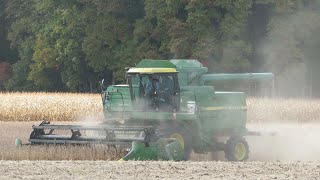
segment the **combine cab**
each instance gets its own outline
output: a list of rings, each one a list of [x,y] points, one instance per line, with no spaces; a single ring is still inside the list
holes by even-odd
[[[38,126],[33,126],[34,131],[31,133],[29,141],[35,144],[86,144],[95,143],[111,145],[118,147],[131,145],[131,151],[122,159],[157,160],[187,160],[191,152],[200,153],[205,153],[224,150],[226,159],[233,161],[243,161],[248,159],[249,148],[244,136],[250,134],[246,128],[246,108],[245,93],[237,92],[215,91],[215,84],[235,82],[246,83],[259,83],[272,88],[273,75],[269,73],[221,74],[206,74],[208,69],[196,60],[143,60],[135,67],[126,69],[127,85],[112,85],[102,92],[102,99],[106,123],[94,126],[52,125],[48,122],[44,122]],[[64,130],[70,133],[66,135],[53,133],[58,130]]]

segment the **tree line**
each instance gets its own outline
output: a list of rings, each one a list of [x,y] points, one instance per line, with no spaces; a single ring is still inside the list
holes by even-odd
[[[124,68],[133,66],[142,59],[197,59],[208,64],[209,71],[213,73],[230,72],[258,72],[271,71],[276,75],[279,95],[297,96],[304,95],[320,96],[320,81],[317,77],[318,73],[317,68],[320,64],[320,35],[320,0],[156,0],[43,0],[0,0],[0,67],[7,68],[9,63],[11,69],[0,71],[0,81],[2,90],[13,91],[57,91],[94,92],[99,90],[98,80],[105,79],[107,84],[124,82]]]

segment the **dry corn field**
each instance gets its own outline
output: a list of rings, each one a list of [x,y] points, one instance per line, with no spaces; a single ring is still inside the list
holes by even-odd
[[[0,93],[0,121],[39,121],[45,119],[51,121],[69,121],[84,120],[84,118],[90,119],[94,118],[101,119],[102,117],[102,104],[101,99],[99,94],[87,94],[65,93]]]
[[[256,98],[247,98],[248,118],[248,122],[251,123],[282,122],[301,123],[305,123],[320,122],[320,99],[278,99]]]
[[[249,162],[237,163],[214,161],[208,161],[211,155],[192,155],[192,161],[186,162],[133,162],[111,161],[119,159],[124,153],[104,146],[30,146],[26,145],[19,148],[14,145],[15,138],[19,137],[26,144],[33,125],[39,123],[44,119],[51,121],[55,124],[75,124],[90,121],[99,121],[103,119],[101,100],[99,94],[48,93],[0,93],[0,131],[1,135],[0,142],[0,179],[101,179],[228,179],[318,179],[320,175],[320,155],[320,144],[316,143],[320,140],[320,99],[269,99],[247,98],[248,112],[248,129],[261,132],[276,131],[278,135],[274,136],[246,137],[250,147],[250,157]],[[220,160],[224,160],[221,153],[214,156]],[[203,162],[194,162],[199,160]]]
[[[101,99],[100,94],[87,94],[65,93],[0,93],[0,121],[40,121],[45,119],[51,121],[72,121],[99,120],[103,119]],[[282,122],[286,121],[297,122],[312,122],[320,120],[320,99],[274,99],[252,98],[247,98],[248,112],[248,123],[262,123],[275,121],[276,122]]]

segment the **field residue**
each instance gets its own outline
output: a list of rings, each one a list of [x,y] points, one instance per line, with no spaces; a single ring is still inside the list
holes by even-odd
[[[121,161],[0,161],[0,179],[209,179],[274,179],[318,179],[320,175],[320,163],[290,163],[268,162],[248,162],[244,163],[218,162],[174,162],[152,161],[131,161],[127,162]]]

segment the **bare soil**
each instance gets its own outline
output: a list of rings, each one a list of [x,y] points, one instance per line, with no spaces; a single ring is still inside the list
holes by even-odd
[[[161,161],[157,162],[147,161],[142,162],[136,161],[131,161],[127,162],[121,161],[0,161],[0,179],[86,179],[211,179],[297,179],[318,179],[320,176],[320,163],[291,163],[269,162],[246,162],[242,163],[222,162],[190,162],[165,162]]]

